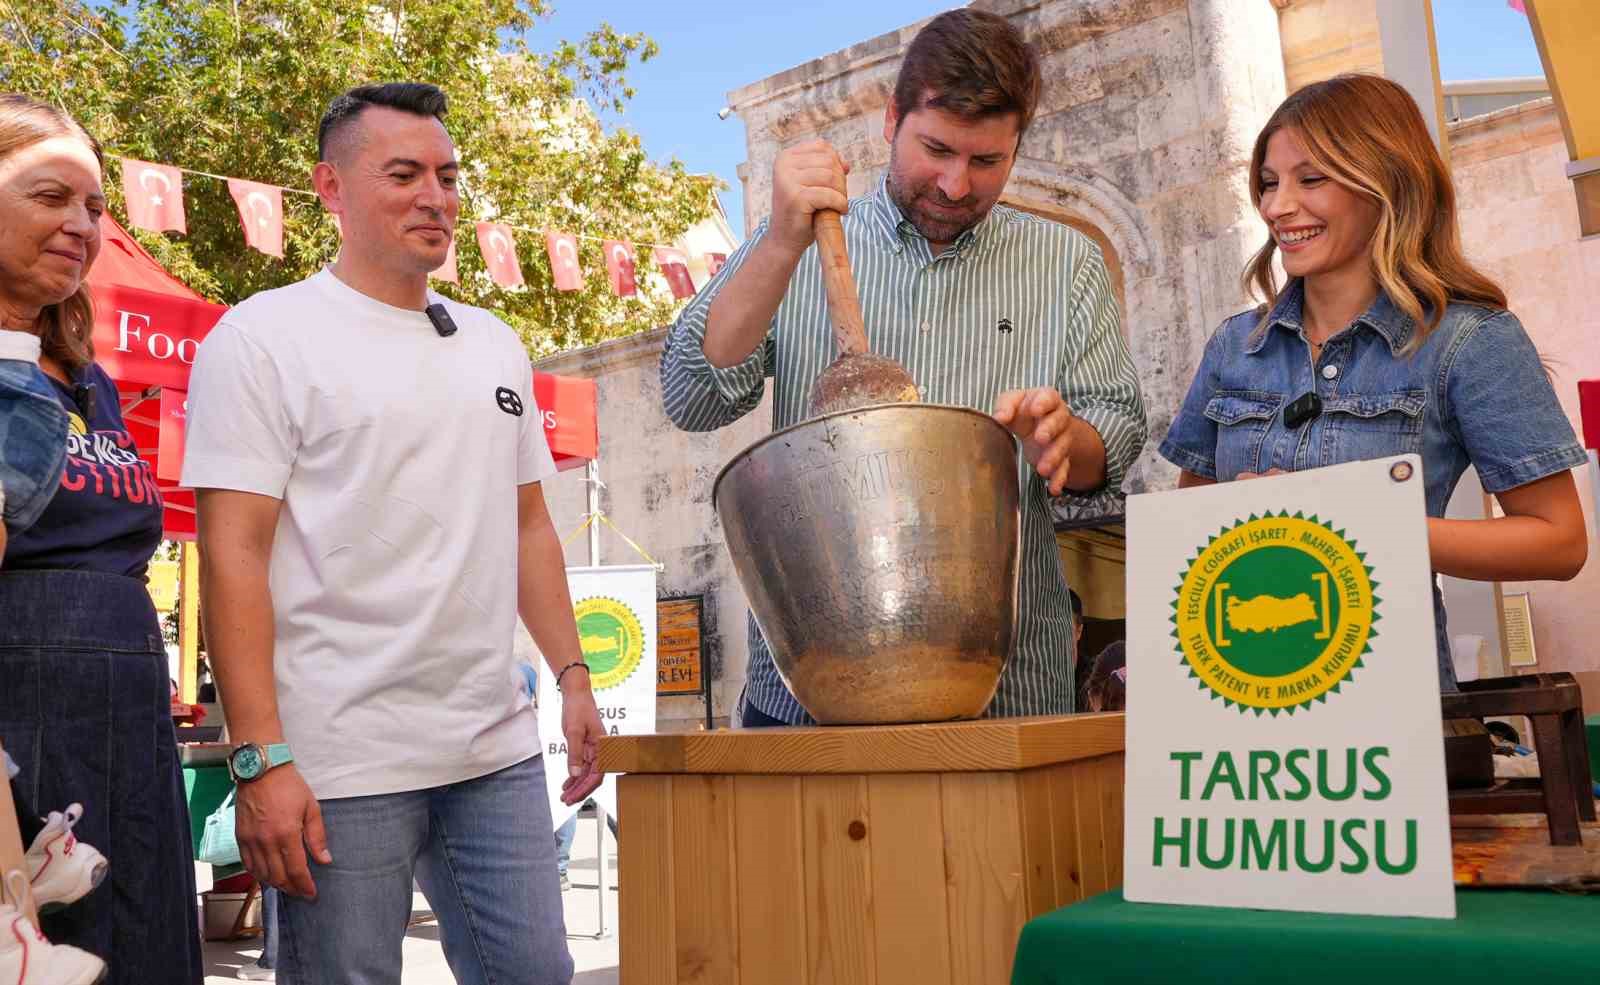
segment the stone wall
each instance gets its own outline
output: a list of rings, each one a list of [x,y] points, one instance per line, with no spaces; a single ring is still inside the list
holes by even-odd
[[[692,434],[680,431],[664,416],[658,370],[665,329],[545,359],[534,366],[541,371],[596,380],[600,445],[601,508],[618,528],[665,566],[658,578],[659,596],[705,594],[705,667],[712,676],[714,716],[725,720],[742,687],[748,657],[745,598],[738,585],[711,502],[712,485],[723,463],[772,429],[769,401],[732,426],[713,433]],[[564,536],[579,526],[587,509],[587,485],[581,468],[544,483],[556,529]],[[692,729],[705,718],[700,697],[662,697],[657,708],[660,731]],[[601,564],[639,563],[641,559],[615,532],[601,530]],[[588,539],[581,535],[566,546],[568,565],[588,564]]]
[[[1600,238],[1581,239],[1572,183],[1564,174],[1568,155],[1552,100],[1543,99],[1450,126],[1452,168],[1459,199],[1461,231],[1468,254],[1506,289],[1511,307],[1537,346],[1574,429],[1579,427],[1576,381],[1600,376],[1600,315],[1593,301],[1595,285],[1600,284]],[[1586,467],[1575,473],[1590,532],[1590,562],[1573,582],[1505,583],[1505,593],[1530,592],[1540,671],[1600,671],[1600,652],[1592,642],[1600,637],[1600,542],[1594,538],[1595,507]]]
[[[1351,72],[1382,73],[1384,63],[1376,0],[1272,0],[1280,9],[1279,24],[1287,92],[1292,92],[1307,84]]]
[[[975,0],[974,5],[1010,17],[1040,49],[1046,82],[1036,120],[1024,138],[1004,201],[1087,229],[1115,255],[1108,258],[1121,277],[1126,333],[1143,382],[1153,437],[1129,479],[1130,490],[1167,487],[1176,474],[1154,451],[1187,387],[1206,339],[1222,319],[1248,305],[1238,280],[1247,258],[1260,246],[1264,235],[1249,200],[1244,174],[1255,133],[1284,94],[1276,9],[1270,4],[1226,0]],[[771,167],[780,148],[819,136],[832,142],[851,166],[850,193],[868,190],[888,164],[889,148],[882,135],[883,114],[904,49],[919,28],[920,22],[829,55],[729,94],[747,129],[748,162],[741,167],[748,229],[770,211]]]

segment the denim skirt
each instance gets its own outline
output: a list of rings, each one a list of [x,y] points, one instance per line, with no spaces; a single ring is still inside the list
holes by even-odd
[[[170,712],[169,669],[153,606],[143,582],[127,577],[83,571],[0,571],[0,741],[22,771],[15,781],[37,812],[63,810],[74,801],[84,808],[73,834],[102,852],[110,864],[104,882],[83,899],[42,919],[42,929],[51,942],[84,948],[108,961],[111,983],[193,985],[203,980],[189,816]]]

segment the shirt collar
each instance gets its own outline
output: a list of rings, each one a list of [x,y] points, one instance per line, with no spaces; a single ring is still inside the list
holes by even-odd
[[[887,169],[879,178],[876,186],[868,199],[875,224],[884,235],[889,246],[897,253],[903,252],[911,238],[925,239],[894,202],[887,188]],[[973,227],[963,232],[952,244],[958,256],[964,256],[975,246],[983,244],[996,226],[995,212],[999,208],[998,204]]]
[[[1395,306],[1385,291],[1380,288],[1377,295],[1366,311],[1356,319],[1356,323],[1365,325],[1384,339],[1392,355],[1398,355],[1410,337],[1413,323],[1411,318]],[[1303,279],[1294,278],[1266,316],[1267,330],[1259,333],[1245,348],[1246,354],[1257,354],[1264,346],[1272,329],[1280,329],[1299,335],[1303,327]]]

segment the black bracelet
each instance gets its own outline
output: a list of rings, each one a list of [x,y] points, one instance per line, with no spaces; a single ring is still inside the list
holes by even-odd
[[[575,668],[581,668],[588,670],[587,664],[582,661],[576,661],[565,666],[557,675],[555,682],[558,690],[562,679],[566,673]]]

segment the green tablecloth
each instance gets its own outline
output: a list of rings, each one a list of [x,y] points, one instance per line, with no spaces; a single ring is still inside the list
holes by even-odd
[[[1369,985],[1434,982],[1456,985],[1595,981],[1600,975],[1600,898],[1530,892],[1458,891],[1456,920],[1348,916],[1128,903],[1119,889],[1031,920],[1023,930],[1014,965],[1012,985],[1119,985],[1224,983],[1231,985],[1331,983]]]
[[[198,850],[206,819],[219,807],[233,786],[226,764],[216,766],[184,767],[183,774],[190,817],[193,850]]]

